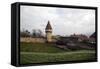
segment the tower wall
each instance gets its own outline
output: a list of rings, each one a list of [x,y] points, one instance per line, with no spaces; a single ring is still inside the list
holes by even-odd
[[[46,38],[47,42],[52,42],[52,32],[47,32],[46,34]]]
[[[48,23],[45,29],[46,35],[46,42],[52,42],[52,28],[49,21],[48,22]]]

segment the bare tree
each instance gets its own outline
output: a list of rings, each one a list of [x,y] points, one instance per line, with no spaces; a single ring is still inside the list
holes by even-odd
[[[39,29],[33,29],[32,33],[32,37],[42,37],[43,35],[42,31]]]
[[[21,31],[20,34],[21,37],[30,37],[30,32],[27,30],[23,31]]]
[[[43,32],[39,29],[38,28],[38,33],[39,37],[43,37]]]
[[[32,31],[32,37],[36,37],[36,30],[34,28]]]

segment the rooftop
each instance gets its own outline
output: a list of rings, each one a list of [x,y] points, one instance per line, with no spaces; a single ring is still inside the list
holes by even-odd
[[[49,21],[48,22],[48,23],[45,29],[52,29],[52,28]]]

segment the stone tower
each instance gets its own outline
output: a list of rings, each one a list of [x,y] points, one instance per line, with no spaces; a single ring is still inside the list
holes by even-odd
[[[48,21],[47,25],[45,29],[46,37],[46,41],[48,42],[52,42],[52,28],[49,21]]]

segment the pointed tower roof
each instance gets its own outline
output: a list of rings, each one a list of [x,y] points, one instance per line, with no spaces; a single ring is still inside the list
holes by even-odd
[[[48,23],[45,29],[52,29],[52,28],[49,21],[48,22]]]

